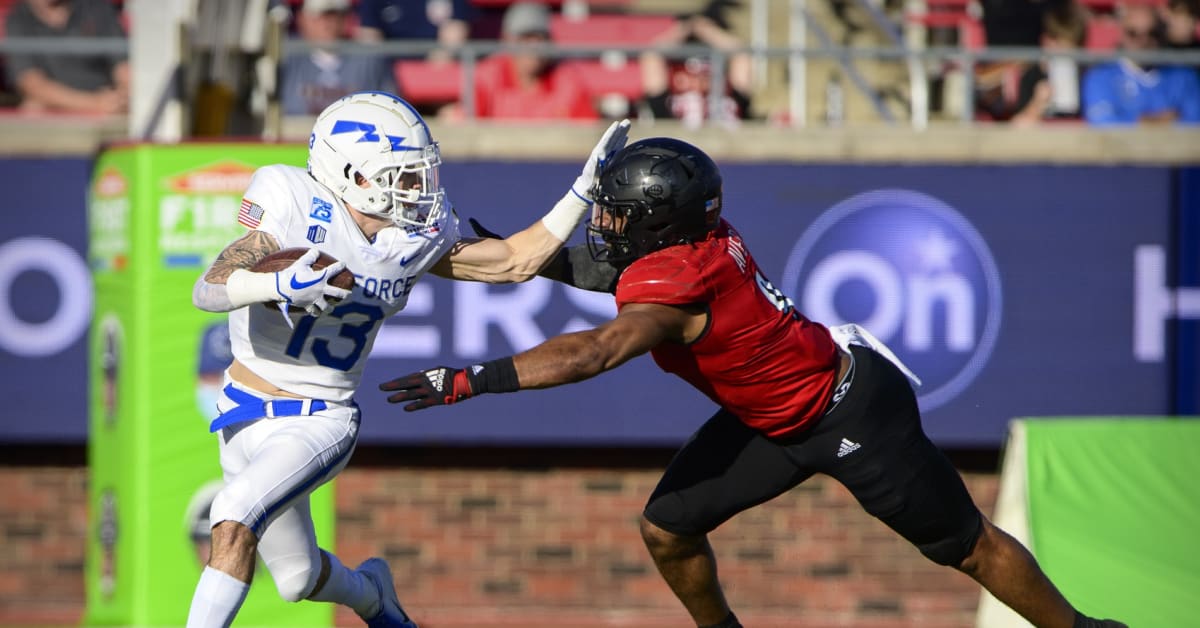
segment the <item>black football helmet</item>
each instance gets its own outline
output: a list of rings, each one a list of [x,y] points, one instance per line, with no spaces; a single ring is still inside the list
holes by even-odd
[[[722,180],[716,164],[699,148],[680,140],[660,137],[641,140],[626,147],[604,165],[592,190],[593,214],[588,226],[588,244],[594,259],[620,265],[627,264],[649,253],[674,245],[701,240],[718,225],[721,206]]]

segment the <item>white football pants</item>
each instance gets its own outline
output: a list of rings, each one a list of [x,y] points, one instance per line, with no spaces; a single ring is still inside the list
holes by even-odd
[[[310,511],[309,496],[314,490],[337,475],[346,465],[355,449],[361,413],[356,405],[331,404],[327,408],[311,415],[265,418],[226,426],[219,435],[220,458],[225,485],[213,502],[210,515],[211,526],[227,520],[240,522],[259,535],[258,550],[284,600],[297,601],[309,596],[320,572],[321,560]],[[223,393],[218,402],[218,409],[224,413],[236,405]],[[239,387],[235,382],[234,386],[267,400],[278,398]]]

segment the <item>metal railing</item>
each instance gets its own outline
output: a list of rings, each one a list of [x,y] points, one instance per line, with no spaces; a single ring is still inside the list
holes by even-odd
[[[628,46],[616,47],[536,45],[516,46],[491,41],[472,41],[453,51],[453,58],[461,64],[460,91],[464,111],[469,117],[474,111],[474,74],[478,61],[493,53],[532,49],[553,59],[600,59],[623,56],[628,62],[636,62],[639,53],[653,51],[673,60],[695,57],[707,57],[713,71],[712,86],[724,85],[724,67],[729,55],[745,52],[762,61],[778,61],[787,64],[793,80],[786,87],[793,126],[804,126],[809,118],[806,111],[808,94],[804,63],[814,60],[828,60],[841,63],[868,60],[902,64],[910,75],[910,85],[924,83],[928,68],[949,64],[962,68],[973,68],[977,63],[1011,61],[1034,62],[1055,57],[1064,57],[1082,64],[1105,62],[1122,56],[1138,63],[1183,65],[1200,67],[1200,52],[1166,50],[1125,52],[1081,50],[1048,52],[1038,48],[997,47],[974,50],[951,46],[930,47],[917,50],[897,46],[885,47],[839,46],[824,38],[818,47],[808,46],[801,37],[802,47],[747,46],[723,51],[704,46],[683,46],[664,49],[652,46]],[[45,38],[0,38],[0,54],[113,55],[128,54],[128,40],[120,38]],[[344,55],[370,55],[391,58],[422,57],[439,48],[435,42],[389,41],[368,44],[345,40],[332,49]],[[921,98],[918,89],[910,89],[910,126],[922,130],[929,115],[928,99]],[[315,47],[302,40],[288,39],[276,48],[277,62],[288,55],[306,53]],[[974,72],[962,72],[962,96],[965,103],[973,103],[976,86]],[[974,107],[969,104],[959,112],[959,121],[968,125],[974,121]],[[719,111],[720,90],[711,90],[709,112]],[[862,92],[872,88],[863,81],[853,81],[854,86]],[[157,93],[161,87],[135,86],[135,89],[152,89]]]

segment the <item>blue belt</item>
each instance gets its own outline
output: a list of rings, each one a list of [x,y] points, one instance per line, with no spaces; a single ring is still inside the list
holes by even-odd
[[[256,396],[238,389],[229,383],[223,390],[224,394],[238,405],[218,416],[210,425],[210,432],[216,432],[229,425],[269,417],[294,416],[310,415],[328,407],[325,401],[309,399],[286,399],[264,400]]]

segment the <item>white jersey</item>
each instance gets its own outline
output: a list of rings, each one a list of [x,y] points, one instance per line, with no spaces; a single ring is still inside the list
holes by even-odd
[[[363,366],[383,321],[403,308],[416,281],[436,263],[460,237],[458,219],[452,212],[428,228],[390,226],[380,231],[373,242],[368,241],[348,211],[329,189],[315,181],[303,168],[271,164],[256,171],[245,194],[239,219],[244,225],[273,235],[281,248],[314,247],[344,262],[356,277],[352,295],[317,318],[308,316],[302,311],[285,314],[277,304],[252,304],[229,313],[231,348],[237,360],[271,384],[283,390],[306,397],[334,401],[348,401],[360,383]]]

